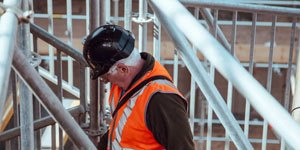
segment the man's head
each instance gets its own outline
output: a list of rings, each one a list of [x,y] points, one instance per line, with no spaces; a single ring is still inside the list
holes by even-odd
[[[139,53],[134,47],[134,37],[131,32],[128,31],[119,26],[113,25],[105,25],[98,28],[91,33],[87,38],[84,44],[83,52],[84,56],[88,63],[91,69],[91,78],[95,80],[98,76],[105,82],[110,82],[119,86],[124,89],[127,89],[131,81],[134,77],[140,70],[142,66],[143,62]]]
[[[130,32],[119,26],[115,25],[103,25],[96,29],[90,34],[86,38],[84,43],[83,52],[84,57],[87,61],[92,71],[91,74],[91,78],[94,79],[108,72],[109,70],[116,62],[129,56],[134,48],[134,41],[135,41],[134,37]]]

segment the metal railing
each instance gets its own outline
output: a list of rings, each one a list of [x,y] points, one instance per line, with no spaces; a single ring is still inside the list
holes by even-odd
[[[91,138],[99,137],[100,132],[98,123],[96,129],[93,128],[94,124],[98,122],[98,111],[88,106],[89,101],[89,89],[87,79],[88,71],[86,67],[87,65],[81,53],[77,50],[71,47],[72,45],[72,5],[71,1],[68,1],[67,6],[67,12],[66,16],[67,22],[68,44],[66,44],[52,34],[54,33],[53,26],[53,13],[52,0],[48,0],[48,10],[49,22],[48,32],[34,24],[30,24],[30,30],[33,36],[33,51],[39,53],[41,40],[45,42],[49,45],[49,53],[48,57],[49,63],[49,71],[41,66],[37,69],[40,74],[51,82],[55,84],[57,91],[55,91],[57,98],[54,94],[40,77],[34,72],[31,74],[28,73],[33,70],[25,63],[26,70],[19,67],[20,59],[15,58],[15,61],[19,64],[15,64],[16,69],[15,70],[19,72],[19,76],[25,79],[24,80],[36,96],[37,100],[34,101],[34,117],[37,121],[41,116],[41,112],[40,103],[35,101],[39,100],[54,118],[64,131],[59,130],[58,147],[56,141],[56,128],[53,122],[49,123],[49,121],[42,122],[43,127],[51,125],[51,138],[52,148],[58,148],[62,149],[64,146],[63,132],[67,133],[72,142],[80,148],[89,149],[94,149],[94,146],[97,141],[93,141],[94,145],[87,137],[86,134],[87,132]],[[80,100],[80,105],[83,110],[80,114],[75,116],[80,125],[79,127],[72,118],[64,109],[61,102],[64,98],[64,89]],[[36,141],[35,149],[42,149],[41,140],[41,127],[38,128],[34,127],[36,131],[34,139],[28,137],[21,141]],[[63,57],[67,56],[68,64],[68,81],[66,82],[63,77],[64,70],[63,67]],[[16,114],[14,120],[18,117],[17,109],[18,105],[17,101],[18,95],[17,89],[13,91],[14,101],[14,110]],[[74,70],[73,61],[77,62],[75,67],[80,66],[75,71],[79,71],[76,79],[80,80],[78,85],[73,84],[73,75]],[[12,137],[10,132],[6,132],[1,133],[1,137],[10,137],[9,141],[16,136],[15,130],[19,130],[18,124],[13,130],[14,136]],[[19,148],[8,141],[5,148]],[[96,116],[87,121],[87,111],[92,114],[89,116]],[[87,17],[95,15],[88,15],[90,6],[87,6]],[[16,53],[17,57],[24,58],[21,54]],[[86,133],[82,131],[80,126],[86,129]],[[7,40],[6,43],[13,43],[15,42]],[[2,138],[1,141],[5,141],[9,138]],[[1,29],[5,29],[5,25],[1,25]],[[98,98],[92,100],[92,102],[97,102]],[[19,141],[15,141],[15,145],[19,145]],[[1,102],[7,98],[1,97]],[[27,38],[21,38],[24,40],[31,41]],[[7,90],[7,86],[3,86],[4,90]],[[12,82],[14,87],[17,82]],[[98,96],[98,91],[93,94]],[[89,0],[87,0],[85,4],[89,4]],[[98,108],[97,104],[92,106]],[[37,81],[42,83],[39,86]],[[6,17],[2,15],[1,19]],[[29,61],[29,59],[25,60],[21,61]],[[44,121],[45,118],[40,119]],[[7,80],[1,80],[2,81],[9,81]],[[89,19],[83,18],[89,21]],[[32,110],[28,110],[30,113]],[[20,147],[24,148],[26,147],[22,146]],[[32,136],[31,133],[27,132]],[[27,119],[23,117],[22,119]]]
[[[262,149],[265,149],[266,140],[267,122],[271,125],[274,130],[291,146],[295,148],[300,147],[297,142],[298,137],[300,130],[300,126],[293,120],[291,116],[284,107],[280,105],[274,97],[270,95],[272,64],[272,43],[274,43],[274,35],[272,37],[269,58],[268,77],[267,89],[264,88],[252,75],[248,73],[232,55],[209,34],[189,12],[178,1],[172,0],[164,1],[148,0],[152,8],[160,20],[176,46],[193,77],[211,105],[228,133],[227,123],[233,120],[222,121],[222,117],[226,114],[219,114],[212,104],[216,98],[210,97],[208,92],[209,86],[198,76],[205,76],[199,67],[200,61],[192,54],[192,47],[188,44],[187,39],[200,51],[211,64],[211,71],[214,72],[214,66],[226,79],[227,77],[229,83],[233,85],[252,105],[256,111],[260,113],[265,120],[264,125],[263,141]],[[277,7],[261,6],[246,4],[242,4],[226,2],[196,1],[181,1],[182,3],[191,7],[214,8],[214,34],[217,35],[217,20],[218,9],[230,10],[234,12],[240,11],[253,13],[255,18],[256,13],[270,13],[274,15],[272,32],[274,34],[276,20],[276,15],[283,15],[297,17],[300,13],[299,9],[290,9]],[[236,146],[240,149],[240,143],[231,137]],[[291,66],[291,57],[289,57],[289,69]],[[253,47],[255,43],[252,41],[251,48],[253,53]],[[292,28],[294,29],[296,24],[294,19]],[[256,38],[254,32],[252,35],[252,39]],[[291,52],[293,49],[293,42],[291,42]],[[254,63],[252,58],[252,64],[250,60],[250,67]],[[193,62],[198,63],[198,65],[194,65]],[[207,145],[211,144],[208,140]],[[254,28],[256,21],[254,21]]]
[[[296,21],[299,16],[299,10],[286,8],[255,5],[243,3],[236,3],[206,0],[202,1],[190,0],[180,0],[181,4],[176,1],[166,0],[167,1],[147,0],[156,13],[148,14],[146,0],[139,0],[139,12],[133,12],[133,1],[129,0],[124,0],[124,17],[119,15],[119,10],[122,6],[119,0],[114,0],[112,6],[109,0],[101,1],[101,16],[95,14],[98,10],[92,7],[96,1],[86,0],[86,15],[72,13],[73,6],[70,0],[66,2],[66,14],[54,14],[53,0],[47,0],[47,12],[33,15],[36,20],[48,18],[48,32],[34,24],[31,24],[31,31],[33,35],[34,51],[39,53],[38,46],[41,40],[49,44],[48,54],[42,57],[49,59],[49,70],[39,67],[39,73],[47,80],[57,85],[57,91],[58,101],[63,99],[63,90],[67,91],[80,100],[80,109],[73,116],[78,119],[78,112],[82,118],[77,120],[82,127],[88,128],[85,112],[90,111],[91,115],[90,121],[94,122],[89,132],[91,138],[96,137],[98,128],[97,119],[97,107],[87,107],[90,94],[94,104],[104,106],[104,97],[99,97],[97,91],[104,88],[99,89],[97,84],[92,83],[92,91],[88,90],[89,84],[86,64],[79,50],[73,48],[75,40],[73,32],[74,26],[73,20],[85,20],[85,34],[99,25],[98,23],[110,22],[122,24],[124,20],[124,27],[130,30],[139,28],[138,32],[139,48],[141,52],[152,47],[155,58],[164,64],[173,66],[173,75],[175,84],[179,86],[183,83],[178,79],[183,75],[179,70],[187,67],[192,75],[189,88],[186,95],[190,100],[190,121],[194,136],[194,140],[198,142],[201,149],[204,144],[207,149],[213,149],[215,141],[225,145],[225,149],[229,149],[232,141],[238,149],[252,149],[256,143],[261,144],[261,149],[265,149],[270,144],[278,145],[281,149],[285,149],[285,140],[290,146],[297,147],[297,136],[299,132],[299,128],[291,118],[285,109],[289,108],[291,93],[290,77],[292,72],[296,32],[299,25]],[[276,32],[280,27],[291,28],[290,44],[287,61],[283,63],[276,63],[272,58],[275,52]],[[266,63],[256,63],[254,57],[257,44],[257,31],[258,27],[270,27],[270,47]],[[272,72],[277,68],[286,70],[283,107],[270,95],[272,87]],[[250,27],[249,59],[241,63],[236,61],[238,35],[240,26]],[[171,36],[177,49],[174,53],[173,60],[167,60],[162,53],[168,50],[166,45],[169,41],[162,41],[162,31],[160,22],[165,26],[169,26],[165,29]],[[236,114],[232,109],[234,102],[238,100],[234,94],[234,88],[238,89],[245,98],[244,120],[239,117],[235,120]],[[52,34],[54,34],[54,19],[66,19],[67,45]],[[33,123],[34,129],[38,131],[47,126],[52,125],[52,148],[57,147],[55,141],[56,136],[53,118],[45,117],[37,120]],[[253,78],[256,68],[267,68],[267,80],[264,88]],[[228,79],[226,90],[228,97],[224,96],[224,92],[215,87],[217,73],[221,73]],[[19,135],[19,127],[17,127],[0,133],[0,141],[11,140]],[[1,94],[0,109],[4,104],[2,94],[7,88],[8,77],[1,74],[6,72],[0,71],[0,79],[2,85],[0,90]],[[251,137],[251,127],[262,128],[262,137]],[[251,14],[252,20],[248,21],[242,21],[238,19],[240,12],[245,12]],[[264,119],[253,120],[251,105],[262,115]],[[74,69],[79,64],[80,81],[79,86],[75,84]],[[231,13],[232,20],[220,19],[221,10]],[[214,128],[221,125],[227,130],[216,137]],[[267,21],[259,21],[259,14],[269,15],[274,18]],[[295,19],[291,22],[280,21],[279,16],[288,16]],[[68,60],[67,81],[62,75],[65,71],[62,66]],[[214,36],[209,35],[206,30],[199,26],[199,23],[206,24]],[[183,7],[193,8],[195,20]],[[280,137],[271,136],[269,123]],[[223,26],[232,27],[230,35],[223,30]],[[196,56],[200,51],[206,57],[200,61]],[[4,68],[9,66],[9,57],[1,60],[5,62]],[[35,135],[35,142],[41,143],[40,135]],[[40,114],[40,108],[34,107],[35,114]],[[78,146],[83,145],[75,136],[75,142]],[[1,25],[3,15],[0,19],[0,33],[5,25]],[[103,110],[100,114],[101,125],[103,125]],[[178,8],[169,17],[168,13],[174,8]],[[2,51],[11,53],[3,56],[13,56],[13,51]],[[146,35],[149,29],[154,31],[152,35]],[[63,147],[61,134],[59,147]],[[110,15],[110,8],[114,9],[114,14]],[[272,110],[265,109],[267,104]],[[37,149],[41,149],[42,145],[38,144]],[[91,144],[86,140],[82,140],[86,144]],[[14,108],[17,108],[15,97]],[[55,114],[57,119],[62,115]],[[205,100],[209,101],[209,105],[205,104]],[[153,22],[153,28],[148,24]],[[242,67],[248,67],[248,72]],[[171,5],[171,9],[164,9]],[[187,29],[194,29],[189,33]],[[9,29],[14,26],[5,26]],[[214,112],[219,118],[214,117]],[[47,101],[44,97],[41,101]],[[151,41],[153,41],[153,46],[150,45]],[[181,20],[186,24],[181,24]],[[34,92],[39,92],[35,88]],[[200,96],[205,94],[205,98]],[[64,125],[65,130],[68,125]],[[215,39],[219,39],[219,43]],[[78,134],[86,134],[82,132]]]
[[[293,58],[299,56],[293,56],[295,48],[296,34],[297,30],[296,29],[297,25],[296,18],[299,18],[299,9],[295,9],[279,7],[274,7],[255,5],[244,4],[234,3],[228,3],[223,5],[223,2],[214,1],[214,2],[203,1],[199,2],[193,1],[182,1],[183,4],[187,4],[187,6],[199,7],[203,8],[207,7],[209,8],[213,8],[213,12],[215,13],[224,9],[233,14],[240,12],[251,12],[252,18],[252,24],[251,31],[248,35],[250,36],[249,53],[249,57],[247,65],[249,73],[252,74],[257,67],[254,57],[254,49],[260,49],[256,42],[261,42],[256,34],[257,32],[261,36],[258,31],[258,15],[268,15],[273,25],[270,24],[270,35],[269,33],[270,38],[269,53],[267,57],[267,64],[265,65],[267,69],[267,82],[265,86],[268,92],[271,93],[272,85],[278,85],[278,83],[273,83],[275,80],[272,81],[272,74],[273,70],[277,68],[273,57],[276,49],[278,50],[275,43],[278,41],[281,42],[275,38],[279,29],[280,32],[282,26],[278,26],[277,22],[277,18],[290,17],[292,21],[289,26],[285,26],[285,28],[290,28],[290,38],[288,37],[287,32],[283,32],[286,36],[285,40],[290,42],[286,48],[288,50],[285,51],[286,59],[282,65],[286,65],[286,72],[283,91],[282,96],[283,94],[282,102],[285,109],[289,110],[290,101],[291,85],[291,78],[293,66]],[[266,149],[268,143],[273,144],[280,144],[281,149],[284,149],[285,145],[285,142],[279,138],[277,140],[268,136],[273,133],[267,133],[271,130],[268,124],[265,120],[261,122],[262,124],[262,138],[253,138],[249,137],[249,141],[250,140],[255,143],[262,143],[262,149]],[[251,112],[250,104],[247,99],[245,109],[245,119],[238,122],[244,122],[244,131],[247,137],[250,133],[249,128],[254,126],[250,124],[254,122],[250,120]],[[238,20],[236,18],[234,14],[232,20],[232,34],[231,38],[233,47],[231,47],[230,51],[235,57],[237,52],[235,45],[237,45],[235,42],[237,37],[236,33]],[[228,86],[228,92],[229,98],[227,100],[230,107],[233,101],[232,95],[231,82]],[[218,22],[218,17],[215,17],[216,22]],[[256,128],[260,128],[260,126],[255,126]],[[213,26],[210,28],[215,29],[215,27]],[[257,50],[256,53],[260,53]],[[219,140],[216,137],[215,140]],[[227,146],[224,147],[228,148]]]
[[[70,56],[80,64],[80,74],[81,72],[80,81],[80,112],[80,116],[84,116],[86,109],[86,92],[85,75],[86,63],[81,53],[73,48],[64,43],[48,33],[39,27],[31,23],[31,31],[34,36],[34,43],[37,43],[37,39],[39,38],[47,42],[57,49],[57,68],[58,66],[57,77],[58,87],[57,96],[55,95],[38,73],[29,63],[27,58],[22,54],[20,50],[16,50],[14,56],[13,63],[14,69],[22,79],[35,95],[35,96],[61,127],[69,136],[72,140],[79,148],[90,149],[95,149],[94,145],[81,128],[72,118],[69,113],[66,112],[65,109],[61,103],[63,90],[62,85],[62,62],[61,58],[62,52]],[[40,128],[54,124],[53,119],[47,117],[39,119],[41,121],[35,121],[37,125],[34,125],[34,128],[38,130]],[[1,133],[1,140],[6,140],[10,137],[9,139],[19,135],[18,131],[20,127],[17,127],[12,129],[5,132]],[[81,121],[81,119],[78,119],[79,123],[86,123]],[[60,147],[64,146],[61,143],[60,142]],[[36,113],[40,113],[41,112],[33,111]],[[55,131],[53,135],[55,138]],[[60,141],[62,141],[63,140],[61,137]],[[77,112],[77,118],[79,115]],[[40,140],[40,137],[36,139]],[[54,144],[53,147],[57,147]]]
[[[1,68],[1,87],[0,91],[1,95],[0,108],[1,112],[0,117],[1,119],[7,91],[12,92],[13,97],[14,119],[14,128],[0,133],[1,141],[6,141],[6,149],[17,149],[21,148],[34,149],[41,149],[41,128],[48,126],[52,126],[52,148],[56,148],[56,141],[55,122],[59,124],[62,130],[59,130],[59,148],[63,149],[64,145],[63,132],[67,134],[73,143],[81,149],[96,149],[94,145],[88,137],[86,133],[80,127],[88,128],[86,116],[88,107],[87,104],[87,88],[86,83],[87,65],[81,53],[77,50],[71,47],[72,39],[72,33],[68,34],[69,38],[68,44],[66,44],[54,36],[50,28],[48,32],[34,24],[30,24],[30,29],[34,38],[32,42],[29,37],[29,24],[22,25],[19,42],[21,46],[14,48],[17,24],[20,20],[21,10],[17,7],[18,1],[5,1],[3,6],[5,6],[5,13],[0,17],[1,34],[0,41],[2,48]],[[38,73],[38,70],[45,74],[45,69],[41,68],[35,70],[30,62],[33,58],[23,55],[20,49],[24,49],[24,51],[30,51],[30,47],[26,47],[27,43],[33,42],[33,51],[38,52],[39,40],[45,41],[47,44],[51,45],[49,49],[50,58],[50,77],[57,86],[56,96]],[[9,74],[13,55],[14,55],[13,64],[14,70],[18,73],[18,77],[25,83],[23,88],[28,88],[35,95],[34,99],[34,107],[27,107],[26,115],[28,111],[29,116],[25,116],[23,111],[19,118],[18,108],[18,95],[20,95],[22,105],[20,110],[22,111],[23,106],[30,106],[25,102],[27,94],[30,98],[32,94],[19,89],[16,89],[18,82],[15,78],[15,73],[13,70],[11,73],[12,82],[10,83],[14,90],[8,90]],[[71,111],[76,119],[76,122],[73,118],[65,109],[62,104],[64,88],[76,97],[80,99],[80,109],[75,111]],[[79,87],[73,86],[73,59],[79,64]],[[64,55],[68,56],[68,83],[66,84],[63,79],[62,56]],[[72,12],[70,1],[68,1],[68,11],[67,15],[68,23],[68,32],[72,32],[72,26],[70,18]],[[40,105],[41,103],[51,116],[41,118],[41,110]],[[99,131],[92,131],[90,137],[98,136]],[[21,144],[19,148],[19,140],[14,140],[16,136],[21,136]],[[34,112],[34,117],[36,121],[32,124],[32,112]],[[21,126],[18,125],[18,118],[21,119]],[[36,129],[35,135],[30,129]],[[26,6],[28,1],[22,2]],[[48,1],[51,7],[52,1]],[[57,64],[54,70],[54,62]],[[32,105],[32,100],[28,102]],[[52,8],[49,8],[50,14]],[[98,112],[93,110],[95,114]],[[26,30],[28,28],[28,34]],[[89,133],[89,130],[85,130]]]
[[[73,48],[64,43],[34,24],[31,24],[31,31],[34,35],[35,51],[37,48],[37,39],[39,38],[46,41],[58,50],[57,55],[57,65],[58,69],[57,74],[57,79],[58,87],[57,98],[55,95],[29,63],[29,61],[18,49],[15,51],[14,62],[14,66],[15,70],[23,80],[30,88],[33,93],[35,94],[38,99],[60,125],[69,136],[75,144],[81,148],[88,149],[95,149],[94,144],[88,139],[86,135],[79,126],[72,118],[64,109],[62,105],[59,101],[59,99],[62,100],[62,58],[61,60],[62,53],[66,54],[76,60],[80,65],[80,98],[82,113],[79,115],[85,114],[86,110],[86,83],[85,75],[86,63],[81,53]],[[5,132],[1,133],[2,140],[6,140],[14,137],[21,134],[15,131],[19,132],[20,128],[21,127],[17,127]],[[35,129],[39,129],[44,126],[54,124],[53,119],[49,118],[42,118],[41,121],[36,121],[42,123],[42,125],[35,125]],[[40,141],[40,136],[36,139]],[[39,112],[35,111],[35,113],[40,113],[40,109]],[[14,96],[18,93],[14,92]],[[8,40],[7,43],[11,43]],[[14,105],[18,105],[16,102]],[[64,139],[60,139],[61,142]],[[59,145],[62,147],[62,144]]]

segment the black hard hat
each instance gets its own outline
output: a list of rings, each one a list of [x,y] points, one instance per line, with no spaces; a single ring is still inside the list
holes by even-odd
[[[120,26],[114,25],[103,25],[94,30],[93,32],[88,35],[84,42],[83,51],[84,58],[86,59],[91,69],[91,78],[94,79],[108,72],[109,68],[115,63],[119,60],[125,58],[129,56],[134,48],[134,43],[135,39],[131,32],[126,30]]]

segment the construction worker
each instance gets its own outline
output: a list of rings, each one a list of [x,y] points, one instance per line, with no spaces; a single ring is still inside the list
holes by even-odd
[[[153,56],[144,52],[140,53],[134,47],[135,40],[132,33],[117,25],[103,25],[93,31],[85,40],[83,51],[84,57],[88,63],[91,69],[91,78],[95,79],[99,78],[106,83],[109,82],[112,84],[110,92],[109,101],[112,117],[108,133],[103,135],[100,140],[99,149],[119,150],[120,149],[144,149],[150,150],[154,149],[185,150],[189,150],[194,149],[193,138],[188,120],[187,111],[187,102],[177,88],[173,85],[171,77],[163,66],[159,62],[155,60]]]

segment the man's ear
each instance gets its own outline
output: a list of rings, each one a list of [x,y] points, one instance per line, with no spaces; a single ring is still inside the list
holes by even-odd
[[[117,64],[117,69],[122,73],[128,73],[129,71],[129,70],[128,66],[122,63],[118,63],[120,64]]]

